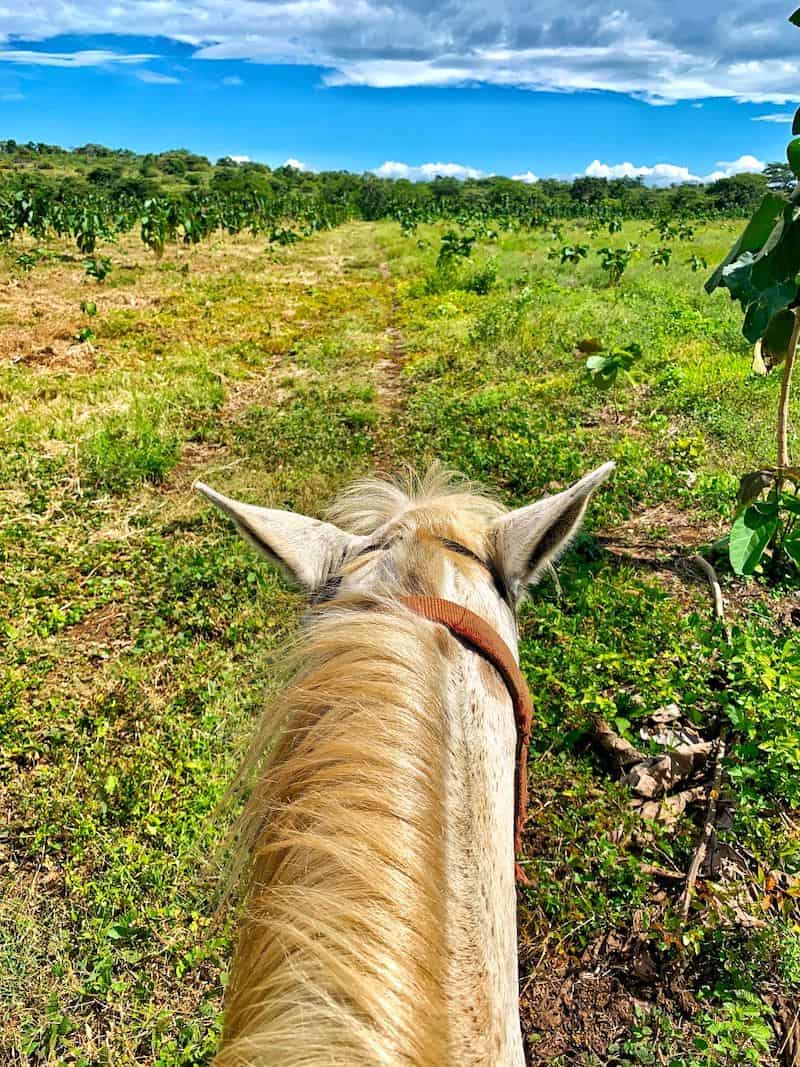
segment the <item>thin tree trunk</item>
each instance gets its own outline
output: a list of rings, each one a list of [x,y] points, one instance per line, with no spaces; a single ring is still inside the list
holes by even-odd
[[[778,463],[779,471],[790,466],[790,460],[788,440],[789,426],[789,404],[794,363],[800,338],[800,316],[794,308],[795,321],[784,366],[784,373],[779,404],[777,441],[778,445]]]

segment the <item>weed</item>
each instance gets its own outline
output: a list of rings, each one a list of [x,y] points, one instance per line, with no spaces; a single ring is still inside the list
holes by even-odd
[[[157,483],[163,481],[177,460],[179,445],[177,437],[163,429],[162,422],[153,418],[144,408],[137,407],[127,416],[113,416],[85,439],[81,446],[80,457],[86,483],[95,491],[124,492],[144,482]]]

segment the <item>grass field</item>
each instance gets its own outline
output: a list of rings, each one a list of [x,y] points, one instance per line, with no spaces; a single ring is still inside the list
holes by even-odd
[[[800,644],[796,593],[723,577],[732,639],[711,618],[708,588],[686,558],[726,530],[739,474],[773,460],[777,380],[751,377],[737,309],[720,293],[709,299],[687,261],[695,253],[714,263],[727,251],[739,224],[701,225],[692,244],[678,243],[669,269],[652,265],[646,254],[661,241],[636,223],[594,245],[640,240],[645,253],[611,289],[593,254],[575,268],[549,260],[547,234],[507,234],[477,243],[472,258],[447,273],[434,267],[441,231],[428,226],[405,239],[396,224],[353,223],[278,251],[253,238],[221,239],[155,261],[132,242],[113,248],[114,269],[102,286],[86,278],[79,259],[57,244],[27,273],[10,251],[0,267],[0,637],[3,647],[0,706],[0,1062],[171,1066],[209,1063],[218,1037],[231,919],[221,904],[217,848],[227,827],[213,815],[271,685],[270,656],[297,623],[300,600],[190,489],[197,477],[241,499],[318,514],[352,476],[440,459],[489,485],[510,505],[529,501],[613,457],[619,467],[560,571],[560,592],[547,580],[524,611],[522,658],[537,708],[527,845],[533,883],[520,901],[522,1015],[531,1062],[577,1067],[605,1064],[780,1064],[778,1033],[800,990],[800,931],[795,878],[800,870]],[[719,846],[747,860],[703,881],[687,924],[675,909],[704,804],[679,818],[644,819],[591,741],[589,726],[599,716],[641,746],[640,723],[673,703],[704,738],[730,733]],[[635,380],[611,397],[593,387],[574,348],[585,337],[644,349]]]

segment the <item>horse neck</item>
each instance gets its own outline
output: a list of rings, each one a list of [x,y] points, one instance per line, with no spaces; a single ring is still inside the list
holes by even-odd
[[[515,731],[510,698],[492,667],[441,629],[406,613],[334,611],[309,640],[311,663],[273,712],[272,722],[284,724],[248,811],[253,855],[249,899],[226,1001],[226,1038],[217,1065],[238,1064],[246,1051],[266,1067],[337,1064],[430,1067],[431,1063],[520,1067],[523,1062],[518,1013],[513,832]]]
[[[476,1067],[490,1063],[499,1067],[520,1067],[524,1062],[519,1019],[516,902],[513,847],[515,730],[514,714],[509,694],[496,672],[482,657],[451,638],[443,663],[446,679],[445,711],[448,748],[446,799],[447,940],[448,950],[447,988],[452,1029],[453,1062]]]

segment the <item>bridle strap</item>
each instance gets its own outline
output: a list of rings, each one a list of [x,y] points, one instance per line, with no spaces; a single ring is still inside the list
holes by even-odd
[[[516,732],[514,847],[516,858],[522,855],[522,836],[528,801],[527,774],[527,758],[532,726],[532,702],[527,683],[512,652],[493,627],[471,610],[445,599],[428,596],[402,596],[399,601],[409,610],[432,622],[439,623],[485,658],[499,673],[511,697],[514,709]],[[528,879],[520,863],[515,862],[516,882],[527,885]]]

